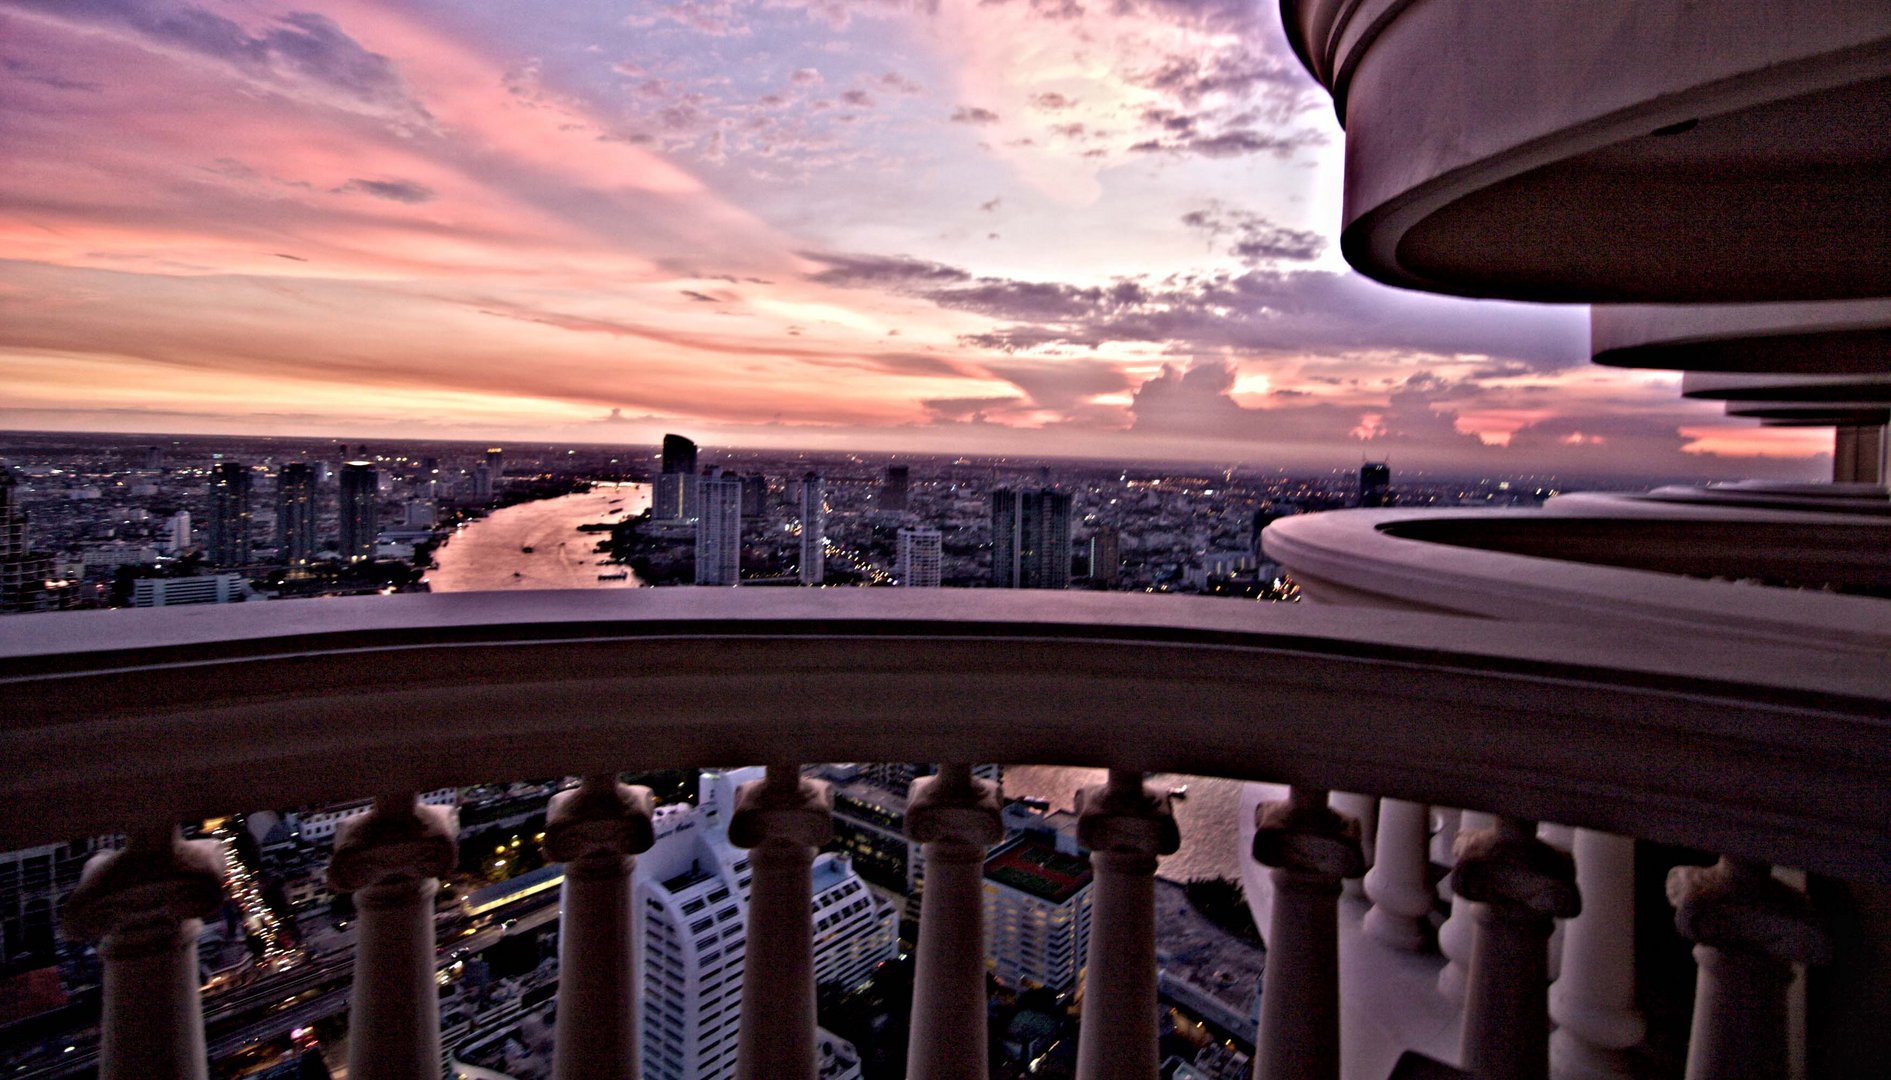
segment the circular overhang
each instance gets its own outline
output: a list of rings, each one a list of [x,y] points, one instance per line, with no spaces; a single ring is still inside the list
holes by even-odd
[[[1709,372],[1856,375],[1891,375],[1891,299],[1790,304],[1752,304],[1685,307],[1638,305],[1603,305],[1591,309],[1591,331],[1594,362],[1609,366]]]
[[[1344,253],[1355,268],[1385,283],[1435,292],[1523,300],[1608,303],[1743,302],[1857,299],[1891,295],[1891,77],[1891,8],[1881,3],[1790,1],[1764,5],[1703,5],[1667,0],[1578,5],[1532,2],[1492,5],[1465,0],[1291,0],[1282,6],[1289,36],[1306,66],[1331,89],[1348,133]]]
[[[1839,404],[1854,402],[1891,400],[1891,373],[1875,374],[1799,376],[1726,374],[1689,372],[1682,378],[1682,397],[1706,400],[1741,401],[1774,401]]]
[[[1883,401],[1837,403],[1782,401],[1730,401],[1725,409],[1729,416],[1774,420],[1791,420],[1817,426],[1880,426],[1891,422],[1891,402]]]

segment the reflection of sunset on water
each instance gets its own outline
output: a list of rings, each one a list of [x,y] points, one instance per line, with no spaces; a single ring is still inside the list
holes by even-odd
[[[620,521],[639,514],[650,504],[650,489],[648,484],[599,485],[593,491],[506,507],[459,530],[435,555],[440,569],[430,571],[426,579],[433,592],[460,592],[514,589],[576,589],[640,587],[634,574],[618,580],[614,575],[628,572],[628,567],[606,563],[607,556],[592,549],[609,534],[577,531],[579,525]]]

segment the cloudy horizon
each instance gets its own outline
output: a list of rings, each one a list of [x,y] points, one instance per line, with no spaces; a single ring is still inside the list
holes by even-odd
[[[1336,253],[1343,140],[1326,97],[1291,58],[1270,7],[1210,0],[754,0],[468,5],[422,0],[0,0],[0,380],[0,428],[650,443],[670,429],[716,444],[764,448],[1169,459],[1322,469],[1387,456],[1417,469],[1579,474],[1814,477],[1829,469],[1829,432],[1759,428],[1678,396],[1678,375],[1603,369],[1588,363],[1586,308],[1471,302],[1391,290],[1351,272]]]

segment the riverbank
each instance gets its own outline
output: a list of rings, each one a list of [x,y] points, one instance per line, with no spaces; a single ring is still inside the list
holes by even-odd
[[[638,577],[595,548],[609,533],[581,531],[580,526],[616,523],[649,507],[650,485],[598,483],[588,491],[504,507],[480,519],[462,525],[433,553],[437,566],[425,578],[432,592],[500,591],[514,589],[580,589],[641,587]]]

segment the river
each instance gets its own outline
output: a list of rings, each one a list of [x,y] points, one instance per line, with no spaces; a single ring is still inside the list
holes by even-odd
[[[630,588],[642,585],[633,574],[618,580],[599,580],[598,574],[626,572],[628,567],[604,564],[605,556],[592,550],[607,534],[578,532],[579,525],[617,521],[639,514],[650,505],[650,484],[598,484],[592,491],[509,506],[462,527],[434,554],[439,568],[429,572],[426,579],[432,592],[459,592],[522,589]]]
[[[427,578],[434,593],[513,589],[576,589],[640,587],[634,575],[622,580],[598,581],[598,575],[628,568],[598,564],[603,558],[592,550],[603,534],[577,532],[578,525],[617,520],[640,513],[650,502],[649,484],[600,485],[589,492],[511,506],[464,526],[435,555],[439,566]],[[1172,788],[1187,786],[1187,796],[1173,802],[1183,845],[1177,853],[1161,859],[1161,876],[1180,881],[1201,877],[1239,878],[1239,781],[1158,773],[1150,782]],[[1105,770],[1043,766],[1007,766],[1004,785],[1008,796],[1042,796],[1055,808],[1071,809],[1078,788],[1104,782]]]

